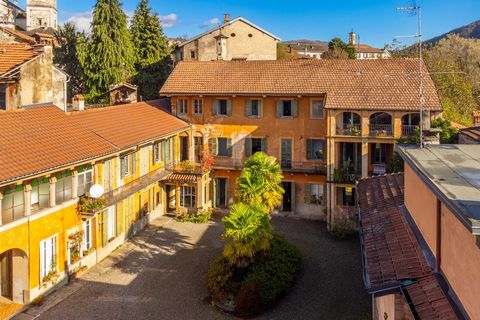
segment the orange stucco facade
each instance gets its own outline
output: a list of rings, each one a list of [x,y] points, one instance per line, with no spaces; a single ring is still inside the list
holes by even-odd
[[[480,305],[478,301],[478,295],[480,291],[480,281],[478,277],[480,262],[480,248],[478,236],[473,235],[462,223],[456,215],[442,202],[409,165],[405,163],[405,205],[429,248],[435,259],[435,269],[443,274],[452,290],[471,319],[480,319]]]

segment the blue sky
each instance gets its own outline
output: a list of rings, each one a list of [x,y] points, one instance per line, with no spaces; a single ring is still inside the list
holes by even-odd
[[[395,10],[396,6],[408,5],[413,0],[305,0],[301,1],[287,0],[207,0],[150,0],[151,5],[156,13],[163,17],[167,36],[174,37],[185,35],[192,36],[202,32],[213,26],[223,19],[223,13],[228,11],[233,17],[242,16],[285,40],[302,39],[328,40],[336,36],[346,39],[349,32],[353,30],[360,35],[362,43],[367,43],[379,47],[391,42],[394,36],[416,33],[416,18]],[[423,9],[424,38],[427,39],[476,20],[480,18],[480,0],[416,0]],[[95,0],[58,0],[58,6],[60,23],[72,18],[80,26],[86,26]],[[133,12],[139,0],[123,0],[123,7],[126,12]],[[404,43],[413,41],[403,39]]]

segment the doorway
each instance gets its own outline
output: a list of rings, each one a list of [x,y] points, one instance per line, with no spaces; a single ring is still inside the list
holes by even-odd
[[[180,137],[180,161],[185,161],[189,160],[188,153],[188,140],[189,138],[185,136],[181,136],[183,137]]]
[[[166,189],[167,205],[167,213],[175,212],[176,208],[176,189],[174,185],[166,185]]]
[[[12,300],[12,282],[13,284],[12,277],[12,250],[8,250],[10,251],[5,252],[0,255],[0,296],[7,299]]]
[[[215,179],[216,197],[216,207],[221,208],[226,208],[227,206],[227,192],[228,182],[227,178],[217,178]]]
[[[292,212],[294,208],[294,187],[293,182],[282,182],[281,185],[285,192],[284,193],[282,203],[281,211],[286,212]]]

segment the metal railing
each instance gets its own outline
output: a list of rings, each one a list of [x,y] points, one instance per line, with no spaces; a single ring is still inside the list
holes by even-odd
[[[202,164],[186,160],[184,161],[173,162],[166,164],[166,170],[173,172],[181,173],[196,174],[202,174],[204,171]]]
[[[402,125],[402,136],[406,137],[409,136],[414,136],[416,128],[418,128],[418,125]]]
[[[297,173],[306,173],[326,175],[326,164],[322,161],[301,161],[281,160],[280,163],[281,168],[284,172]],[[225,157],[215,157],[213,165],[213,169],[239,170],[243,170],[245,159]]]
[[[390,124],[371,124],[369,128],[369,135],[375,137],[386,137],[393,136],[392,127],[392,125]]]
[[[343,124],[341,127],[337,127],[336,132],[337,135],[356,136],[361,136],[362,133],[360,124],[356,124],[344,123]]]

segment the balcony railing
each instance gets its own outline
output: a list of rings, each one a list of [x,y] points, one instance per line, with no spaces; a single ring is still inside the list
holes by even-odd
[[[355,124],[343,123],[341,127],[337,127],[336,133],[338,134],[336,135],[356,136],[361,136],[362,132],[361,131],[361,125],[359,124]]]
[[[414,136],[416,128],[418,128],[418,125],[402,125],[402,136],[405,137]]]
[[[335,169],[333,177],[333,182],[336,183],[354,183],[360,179],[362,175],[361,176],[361,172],[354,171],[352,172],[347,172],[346,169]]]
[[[167,164],[166,169],[169,171],[180,173],[197,174],[202,174],[204,171],[204,166],[202,166],[202,164],[189,161],[183,161],[179,162],[173,162],[169,164]]]
[[[281,168],[284,172],[297,173],[306,173],[326,175],[326,166],[324,162],[318,161],[299,161],[281,160],[280,163]],[[213,169],[239,170],[243,169],[245,159],[234,158],[228,157],[216,157],[213,164]]]
[[[393,136],[392,127],[392,125],[388,124],[373,124],[368,128],[370,129],[369,134],[370,136],[375,137],[388,137]]]
[[[244,160],[239,158],[227,157],[215,157],[213,163],[213,168],[216,169],[238,170],[244,169],[243,168],[243,164]]]

